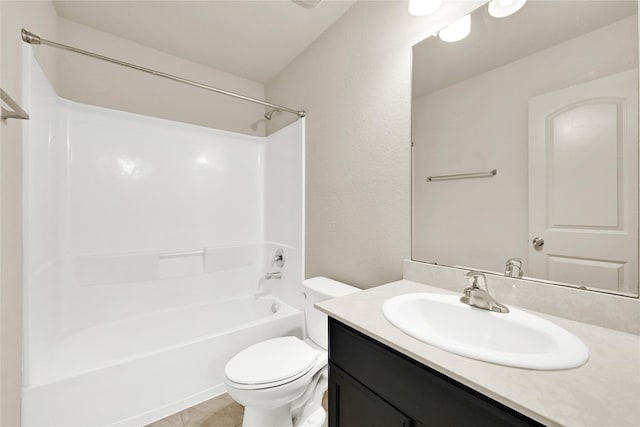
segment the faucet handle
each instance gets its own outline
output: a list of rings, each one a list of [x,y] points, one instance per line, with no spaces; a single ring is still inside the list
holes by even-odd
[[[273,258],[272,259],[272,267],[276,267],[281,268],[285,265],[285,259],[284,250],[280,248],[278,249],[277,249]]]
[[[510,277],[519,278],[523,278],[523,260],[520,258],[509,258],[506,263],[505,270],[505,276]]]
[[[475,307],[501,313],[508,313],[509,311],[508,307],[496,301],[490,294],[486,282],[486,275],[482,272],[473,270],[465,273],[465,278],[471,279],[471,287],[464,289],[464,295],[460,298],[460,302]]]
[[[470,280],[472,288],[477,289],[487,289],[486,284],[486,277],[484,273],[476,270],[472,270],[467,272],[464,277]]]

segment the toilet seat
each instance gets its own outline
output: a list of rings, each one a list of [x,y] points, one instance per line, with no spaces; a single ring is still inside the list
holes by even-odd
[[[225,375],[228,382],[232,383],[235,387],[245,389],[260,389],[278,386],[295,380],[303,376],[315,366],[320,354],[306,343],[296,337],[291,336],[270,339],[255,344],[240,352],[229,361],[225,368]]]

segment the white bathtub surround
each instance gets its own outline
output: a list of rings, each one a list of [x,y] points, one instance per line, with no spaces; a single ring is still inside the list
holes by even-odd
[[[264,148],[263,210],[264,232],[264,266],[269,271],[281,270],[287,273],[279,280],[271,280],[266,289],[274,295],[291,305],[302,308],[300,285],[305,276],[304,268],[305,250],[304,238],[305,222],[304,218],[305,206],[305,146],[304,142],[305,128],[305,120],[298,120],[292,126],[288,126],[268,136]],[[285,263],[282,269],[272,266],[272,259],[278,247],[284,249]]]
[[[634,334],[640,335],[640,299],[583,290],[574,287],[553,285],[526,279],[516,279],[499,275],[487,274],[487,280],[492,296],[500,302],[565,318]],[[413,261],[405,260],[403,265],[404,279],[426,284],[460,293],[468,286],[468,281],[463,277],[468,270]]]
[[[243,135],[71,102],[56,96],[33,58],[30,46],[24,46],[30,92],[26,97],[32,118],[25,128],[25,273],[23,426],[138,425],[148,423],[222,393],[223,366],[231,356],[252,343],[283,335],[304,336],[300,296],[303,268],[304,119],[266,138]],[[271,260],[276,249],[283,248],[286,256],[281,279],[264,282],[265,273],[272,270]],[[261,285],[268,292],[262,297],[254,296]]]

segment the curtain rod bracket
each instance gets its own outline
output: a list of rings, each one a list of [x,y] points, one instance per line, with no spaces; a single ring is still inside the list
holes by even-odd
[[[22,28],[21,32],[21,36],[23,41],[30,44],[39,45],[41,44],[41,40],[40,37]]]

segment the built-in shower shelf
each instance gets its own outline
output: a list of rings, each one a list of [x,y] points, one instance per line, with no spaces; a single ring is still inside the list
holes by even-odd
[[[178,277],[206,274],[236,269],[258,264],[259,256],[259,246],[255,244],[220,247],[208,247],[196,250],[147,252],[141,253],[86,255],[77,256],[74,260],[76,281],[82,286],[103,285],[147,281]]]

